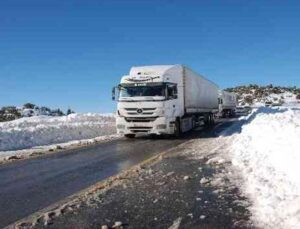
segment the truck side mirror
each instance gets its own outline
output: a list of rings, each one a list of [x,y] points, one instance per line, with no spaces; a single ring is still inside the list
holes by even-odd
[[[114,101],[118,101],[119,97],[119,93],[120,91],[118,86],[114,87],[113,86],[112,93],[112,100]]]
[[[114,102],[115,98],[115,87],[113,87],[112,92],[112,99]]]

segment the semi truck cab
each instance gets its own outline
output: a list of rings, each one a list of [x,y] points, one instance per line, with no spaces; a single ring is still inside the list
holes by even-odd
[[[183,83],[179,73],[180,67],[177,68],[173,66],[154,66],[146,67],[132,67],[130,71],[129,75],[123,76],[119,85],[113,88],[113,99],[118,101],[116,121],[117,133],[123,134],[127,137],[134,137],[136,133],[158,134],[156,135],[167,134],[174,134],[176,131],[176,118],[182,116],[184,112],[183,99]]]

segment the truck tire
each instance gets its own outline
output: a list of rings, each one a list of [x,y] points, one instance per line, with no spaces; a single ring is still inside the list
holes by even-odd
[[[205,127],[209,127],[210,126],[210,122],[211,118],[210,119],[210,114],[205,114],[204,117],[204,125]]]
[[[174,137],[179,138],[181,135],[180,120],[181,119],[177,119],[175,122]]]
[[[213,126],[214,124],[214,118],[213,114],[209,114],[207,115],[206,115],[205,120],[204,124],[205,122],[205,127],[209,128]]]
[[[210,126],[214,126],[215,124],[214,114],[210,114]]]
[[[197,124],[196,126],[196,118],[194,115],[192,118],[192,130],[196,128]]]
[[[125,134],[124,136],[127,138],[135,138],[135,134]]]

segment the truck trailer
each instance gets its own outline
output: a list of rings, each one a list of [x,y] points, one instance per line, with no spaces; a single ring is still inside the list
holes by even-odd
[[[143,133],[160,135],[163,134],[180,136],[181,133],[188,131],[195,127],[198,123],[202,121],[208,126],[214,124],[214,118],[218,112],[219,108],[219,88],[217,85],[183,65],[157,65],[151,66],[132,67],[128,75],[123,76],[119,85],[113,88],[113,99],[118,101],[116,121],[117,132],[133,139],[137,133]]]

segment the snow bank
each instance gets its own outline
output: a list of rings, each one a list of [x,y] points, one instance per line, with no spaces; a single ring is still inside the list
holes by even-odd
[[[253,203],[252,207],[253,219],[260,227],[267,228],[300,228],[300,128],[300,108],[279,108],[275,109],[269,108],[260,108],[247,117],[248,123],[242,126],[241,133],[236,134],[232,146],[232,162],[237,171],[241,176],[243,184],[243,190]]]
[[[32,147],[66,142],[75,140],[88,139],[100,136],[113,134],[116,132],[115,128],[114,115],[107,115],[88,113],[86,114],[72,114],[67,116],[59,117],[40,116],[23,118],[8,122],[0,123],[0,151],[4,151],[24,149]]]

